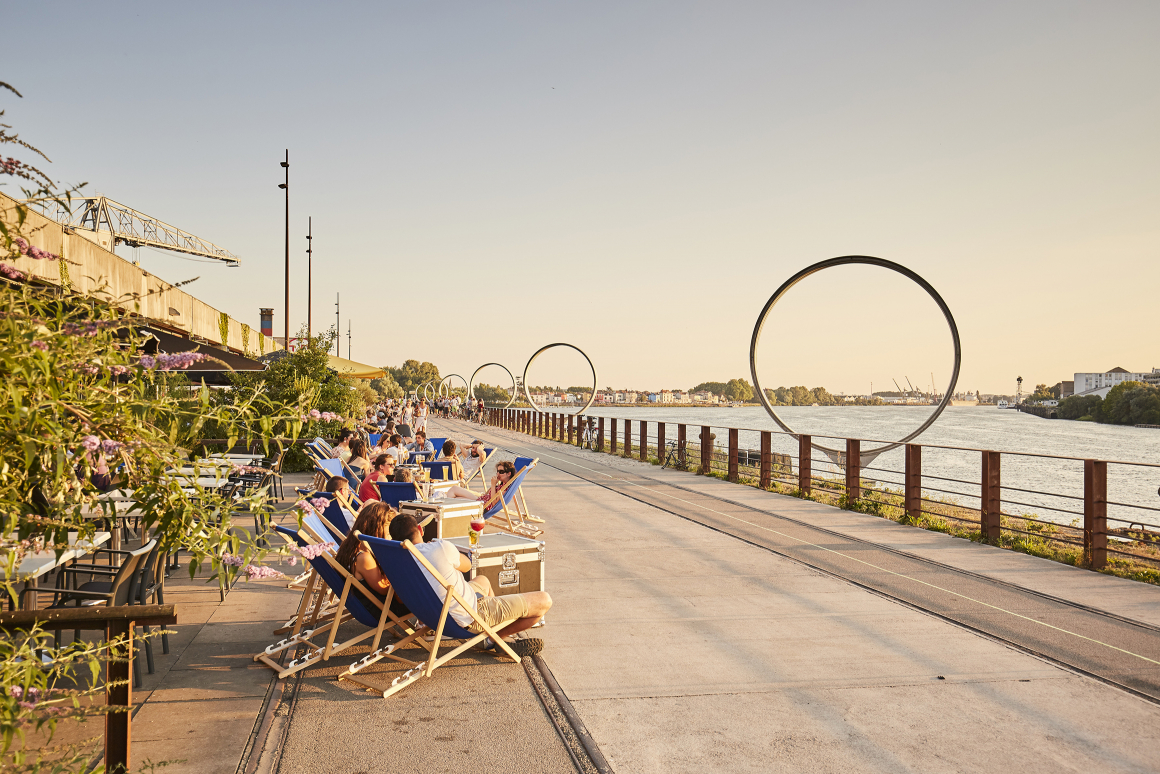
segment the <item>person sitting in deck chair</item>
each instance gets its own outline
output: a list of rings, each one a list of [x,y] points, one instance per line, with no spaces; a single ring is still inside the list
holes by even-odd
[[[452,440],[449,439],[442,444],[442,453],[439,459],[440,462],[452,462],[449,479],[458,481],[464,483],[464,469],[459,457],[457,455],[457,444]]]
[[[427,436],[425,430],[417,430],[415,436],[415,441],[406,446],[406,450],[410,452],[415,452],[426,453],[434,458],[435,450],[433,444],[427,440]]]
[[[487,455],[484,449],[482,441],[476,439],[461,453],[462,457],[463,482],[470,482],[486,463],[487,459]]]
[[[511,461],[502,461],[496,464],[496,473],[493,477],[489,487],[482,495],[459,486],[452,486],[445,490],[446,497],[476,500],[485,504],[485,508],[495,498],[502,487],[515,476],[515,467]]]
[[[350,442],[357,437],[355,431],[348,429],[340,430],[338,443],[334,446],[335,457],[345,462],[349,461],[351,457]]]
[[[358,496],[361,501],[366,502],[381,499],[375,482],[380,480],[385,481],[393,480],[395,472],[395,458],[387,454],[380,454],[375,458],[373,470],[367,475],[359,489]]]
[[[462,574],[471,570],[470,560],[448,541],[440,539],[427,543],[423,542],[423,530],[411,514],[403,514],[390,521],[390,537],[397,541],[409,540],[445,580],[451,582],[462,599],[469,605],[473,605],[477,613],[491,628],[510,620],[508,625],[498,630],[497,634],[507,640],[513,651],[521,657],[534,655],[543,649],[543,640],[536,638],[509,640],[511,636],[528,629],[537,624],[553,605],[549,593],[541,591],[495,597],[487,577],[479,576],[468,582]],[[449,613],[458,624],[474,634],[480,634],[484,629],[457,603],[452,603]],[[446,601],[446,593],[443,586],[423,568],[429,582],[441,600]],[[483,650],[492,650],[497,646],[487,637],[482,644]]]
[[[374,593],[385,596],[390,586],[366,544],[353,536],[356,529],[360,534],[384,538],[389,538],[388,528],[391,521],[397,516],[397,512],[387,504],[380,502],[372,502],[361,510],[350,532],[339,547],[335,558],[338,563]],[[392,600],[391,611],[401,618],[411,613],[396,595]],[[357,588],[352,588],[352,593],[361,594]],[[367,599],[367,607],[372,606]]]

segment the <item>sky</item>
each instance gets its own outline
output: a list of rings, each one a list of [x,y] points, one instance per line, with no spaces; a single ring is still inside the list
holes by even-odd
[[[762,306],[785,279],[814,262],[848,254],[882,257],[917,271],[938,290],[955,316],[963,348],[958,390],[1013,394],[1016,379],[1053,384],[1077,372],[1160,367],[1154,297],[1160,276],[1160,45],[1160,3],[1020,2],[730,3],[696,3],[8,3],[0,76],[24,95],[0,94],[8,124],[52,158],[51,173],[210,240],[243,258],[240,269],[123,247],[117,251],[170,282],[200,276],[186,291],[256,328],[260,306],[275,307],[275,333],[283,332],[285,206],[279,162],[290,151],[291,328],[306,321],[306,226],[314,220],[313,327],[334,323],[336,294],[341,295],[342,354],[364,363],[390,366],[412,357],[468,377],[483,362],[501,362],[519,376],[533,352],[551,342],[575,343],[592,357],[601,387],[660,389],[749,376],[749,341]],[[850,394],[891,388],[892,380],[945,389],[953,361],[949,329],[931,298],[907,280],[882,268],[844,267],[814,275],[788,293],[766,322],[756,359],[762,386],[804,384]],[[590,385],[593,375],[579,354],[558,347],[537,360],[527,378],[531,384]],[[493,366],[478,379],[503,384],[508,376]]]

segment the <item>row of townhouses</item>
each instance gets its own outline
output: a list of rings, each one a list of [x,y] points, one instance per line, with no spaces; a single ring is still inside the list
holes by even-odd
[[[595,403],[612,404],[661,403],[698,403],[713,404],[728,401],[707,391],[695,392],[679,390],[641,391],[633,390],[601,390],[596,393]],[[562,405],[584,403],[589,399],[589,393],[549,392],[541,392],[530,395],[535,405]]]

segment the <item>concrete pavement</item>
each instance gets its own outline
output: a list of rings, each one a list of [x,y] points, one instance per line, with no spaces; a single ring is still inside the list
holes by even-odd
[[[758,490],[596,454],[511,432],[443,422],[452,437],[483,434],[522,454],[532,450],[546,462],[530,477],[524,489],[533,511],[548,519],[549,584],[557,605],[543,634],[554,673],[617,771],[987,771],[1016,768],[1031,771],[1156,771],[1159,706],[776,553],[637,498],[593,482],[601,477],[676,477],[689,490],[683,497],[703,507],[709,496],[736,501],[752,498],[759,508],[855,533],[863,541],[878,540],[970,568],[954,577],[990,576],[1147,622],[1160,620],[1160,589],[1064,566]]]

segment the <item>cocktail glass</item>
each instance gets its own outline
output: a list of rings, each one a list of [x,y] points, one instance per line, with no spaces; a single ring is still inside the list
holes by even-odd
[[[476,545],[480,534],[485,525],[483,519],[473,519],[470,523],[469,538],[471,545]]]

